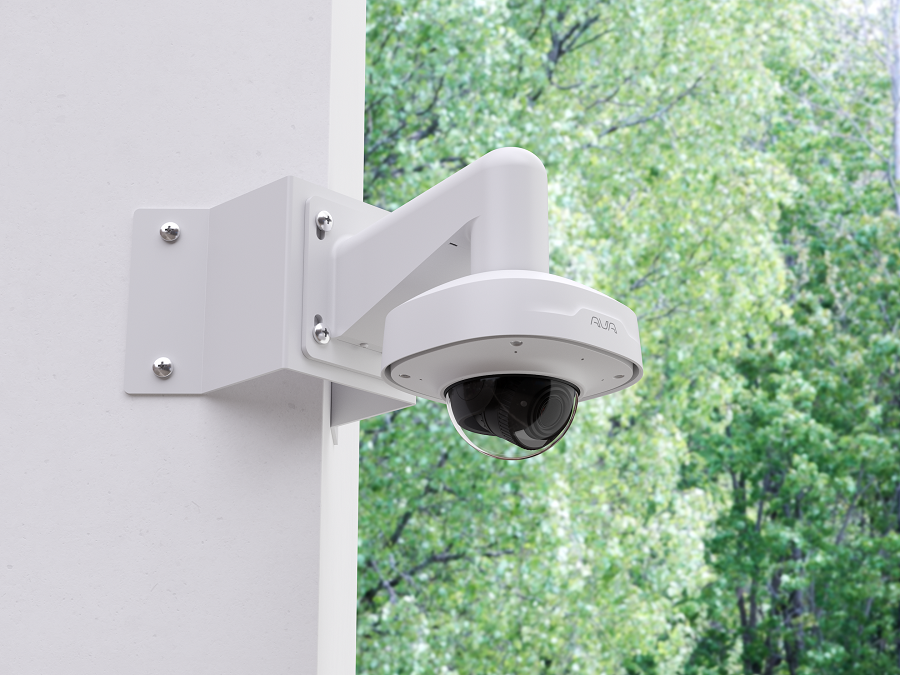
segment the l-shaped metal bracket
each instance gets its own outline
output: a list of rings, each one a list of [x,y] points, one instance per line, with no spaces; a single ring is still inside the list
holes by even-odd
[[[304,348],[306,316],[304,277],[307,219],[317,215],[310,207],[327,203],[336,215],[336,227],[357,232],[385,216],[387,212],[300,179],[287,177],[210,209],[139,209],[134,213],[124,390],[130,394],[203,394],[286,368],[332,382],[332,427],[413,405],[416,398],[391,387],[380,378],[380,354],[344,342],[338,350],[354,352],[345,358],[308,358]],[[173,375],[163,379],[154,374],[153,362],[162,356],[172,361]],[[178,223],[180,234],[174,242],[164,240],[159,230],[167,222]]]

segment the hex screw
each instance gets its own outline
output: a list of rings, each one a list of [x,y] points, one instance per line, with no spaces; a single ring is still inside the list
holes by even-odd
[[[178,224],[173,222],[166,222],[160,228],[160,235],[164,241],[171,243],[176,241],[180,235],[180,228]]]
[[[153,362],[152,368],[155,375],[161,379],[165,379],[171,376],[174,370],[174,367],[170,359],[164,357],[160,357]]]

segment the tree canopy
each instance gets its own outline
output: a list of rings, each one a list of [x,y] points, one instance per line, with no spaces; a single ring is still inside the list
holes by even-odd
[[[429,403],[365,422],[361,439],[357,667],[358,673],[608,673],[900,673],[900,333],[900,223],[897,216],[898,7],[843,0],[823,3],[716,0],[558,1],[384,0],[368,6],[365,200],[391,210],[490,150],[503,146],[527,147],[545,162],[550,182],[551,271],[604,291],[637,311],[646,377],[633,389],[583,404],[568,436],[550,452],[525,462],[501,462],[477,454],[456,435],[442,406]]]

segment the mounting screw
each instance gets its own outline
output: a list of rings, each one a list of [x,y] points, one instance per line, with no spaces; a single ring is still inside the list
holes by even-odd
[[[318,230],[324,233],[332,230],[333,224],[333,219],[330,213],[323,210],[318,213],[316,219],[316,223]]]
[[[180,235],[180,228],[178,224],[173,222],[167,222],[160,227],[160,235],[165,241],[170,243],[176,241]]]
[[[327,328],[324,326],[322,317],[319,315],[315,315],[315,319],[316,323],[313,330],[313,335],[316,342],[323,345],[328,343],[330,340],[330,334]]]
[[[174,368],[172,362],[167,357],[160,357],[153,362],[153,371],[156,376],[162,379],[166,379],[172,375]]]

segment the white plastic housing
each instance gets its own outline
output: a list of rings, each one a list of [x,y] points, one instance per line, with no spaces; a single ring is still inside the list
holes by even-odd
[[[547,176],[543,163],[534,155],[521,148],[500,148],[487,154],[360,232],[337,243],[334,254],[334,306],[315,311],[327,317],[334,316],[334,336],[339,339],[381,345],[384,318],[389,311],[401,303],[450,279],[494,270],[515,269],[549,272],[549,254]],[[330,236],[336,240],[341,232],[336,224]]]
[[[636,383],[643,374],[637,318],[628,307],[597,291],[558,276],[522,270],[505,270],[476,274],[448,282],[399,305],[388,314],[385,325],[382,376],[388,383],[424,398],[444,402],[446,388],[467,378],[508,374],[540,375],[565,380],[578,388],[581,401],[608,394]]]

